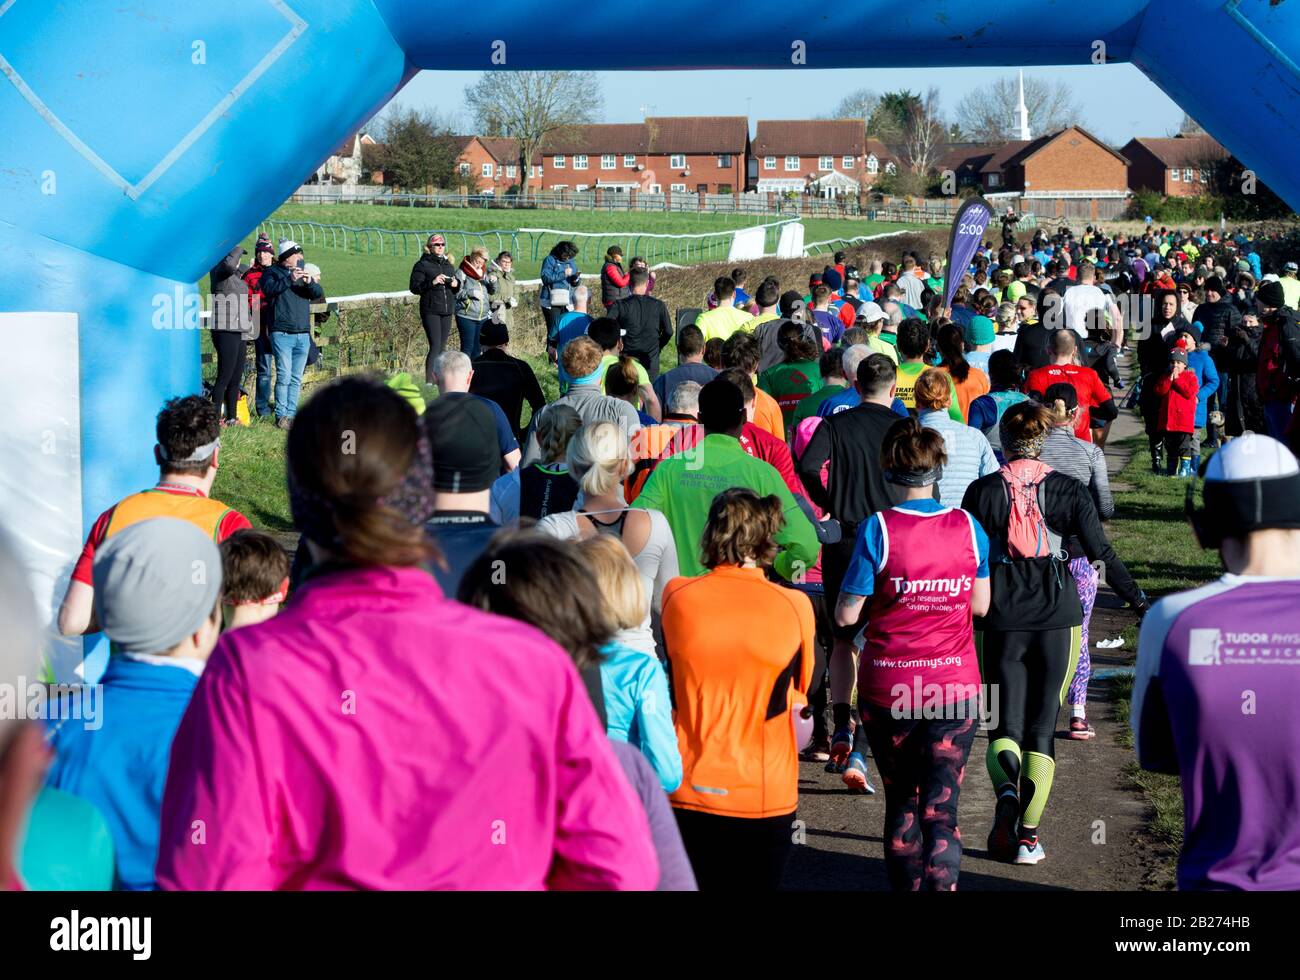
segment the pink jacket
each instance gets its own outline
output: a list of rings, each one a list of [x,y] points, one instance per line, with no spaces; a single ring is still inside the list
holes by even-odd
[[[443,597],[433,578],[419,567],[340,570],[308,581],[278,618],[224,635],[208,663],[174,740],[163,804],[157,879],[167,889],[654,889],[660,874],[645,812],[616,760],[578,672],[563,649],[526,624],[480,612]]]

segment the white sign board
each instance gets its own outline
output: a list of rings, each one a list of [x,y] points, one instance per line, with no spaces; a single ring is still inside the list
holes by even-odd
[[[782,226],[777,251],[777,258],[802,258],[804,251],[804,236],[805,230],[802,222],[793,222]]]
[[[0,386],[0,457],[0,525],[16,548],[37,605],[40,622],[48,627],[50,638],[49,657],[57,680],[73,681],[82,659],[82,642],[57,636],[57,612],[83,541],[81,486],[78,316],[74,313],[19,313],[0,313],[0,341],[5,351],[5,384]]]

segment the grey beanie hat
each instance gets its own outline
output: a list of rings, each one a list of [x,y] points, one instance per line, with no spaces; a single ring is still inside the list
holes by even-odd
[[[198,630],[213,613],[222,587],[222,564],[218,546],[193,523],[172,517],[158,517],[134,524],[111,536],[96,551],[92,570],[95,614],[104,633],[124,653],[159,654],[167,651]]]

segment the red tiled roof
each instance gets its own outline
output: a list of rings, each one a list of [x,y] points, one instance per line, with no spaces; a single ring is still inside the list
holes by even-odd
[[[951,149],[944,154],[935,165],[937,170],[951,170],[955,172],[968,168],[978,173],[995,152],[995,148],[987,146],[959,146]]]
[[[1010,162],[1015,157],[1028,146],[1032,145],[1031,141],[1015,140],[995,148],[992,153],[980,168],[980,173],[1001,172]]]
[[[341,157],[350,157],[353,155],[355,143],[358,137],[358,133],[353,133],[333,152],[332,156]]]
[[[490,156],[499,163],[516,163],[519,156],[519,145],[517,139],[508,137],[479,137],[479,141]]]
[[[649,152],[657,154],[704,154],[721,153],[744,154],[748,143],[748,118],[739,116],[705,116],[701,117],[648,117],[645,124],[648,132]]]
[[[873,137],[867,137],[865,144],[864,151],[866,155],[874,154],[881,163],[892,162],[898,163],[901,159],[900,155],[879,140]]]
[[[861,118],[825,120],[762,120],[757,123],[751,151],[756,156],[819,156],[824,155],[843,156],[847,155],[860,156],[864,154],[865,122]],[[885,149],[881,146],[876,156],[880,157]]]
[[[1206,133],[1168,138],[1157,138],[1135,137],[1125,148],[1137,144],[1156,156],[1167,168],[1190,166],[1215,158],[1226,158],[1228,154],[1225,148]]]
[[[644,155],[647,151],[647,140],[646,125],[639,123],[627,124],[590,124],[569,126],[550,134],[543,142],[541,152],[547,155],[584,153],[590,155],[607,153]]]
[[[1012,141],[999,148],[992,158],[981,168],[981,172],[999,172],[1010,166],[1022,165],[1030,158],[1049,144],[1068,133],[1074,132],[1091,141],[1105,150],[1126,166],[1128,162],[1120,153],[1081,127],[1073,126],[1043,135],[1031,141]]]

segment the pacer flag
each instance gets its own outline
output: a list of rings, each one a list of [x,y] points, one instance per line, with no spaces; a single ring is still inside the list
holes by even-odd
[[[974,196],[965,200],[959,208],[952,226],[945,278],[945,290],[944,309],[950,308],[956,289],[981,243],[992,216],[992,208],[982,197]]]

